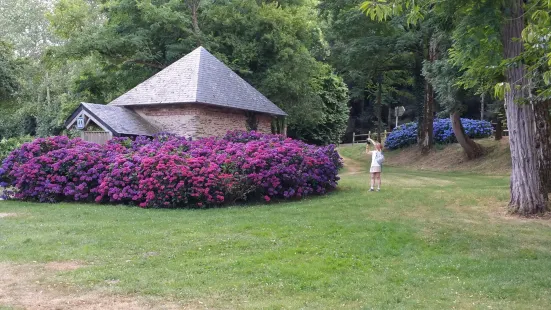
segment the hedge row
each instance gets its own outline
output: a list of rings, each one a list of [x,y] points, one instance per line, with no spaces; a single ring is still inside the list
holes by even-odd
[[[14,150],[19,147],[24,143],[29,142],[33,140],[33,138],[29,136],[25,136],[21,137],[17,137],[6,139],[4,139],[0,140],[0,162],[1,162]]]
[[[338,170],[342,165],[340,157],[333,146],[319,147],[308,145],[302,142],[277,136],[249,132],[229,132],[224,138],[209,138],[191,141],[164,133],[151,139],[140,137],[133,140],[125,138],[115,138],[103,146],[65,137],[40,138],[13,151],[4,161],[0,169],[0,178],[5,186],[17,189],[9,198],[45,202],[74,201],[133,204],[143,207],[202,207],[219,205],[236,201],[302,198],[307,196],[324,194],[337,186]]]

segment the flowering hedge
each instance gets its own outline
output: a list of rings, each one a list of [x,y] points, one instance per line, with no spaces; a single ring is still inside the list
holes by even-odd
[[[77,138],[57,137],[38,139],[15,150],[5,159],[0,169],[0,177],[4,186],[16,188],[11,198],[44,202],[75,201],[134,204],[143,207],[202,207],[219,205],[240,200],[262,199],[266,200],[299,198],[326,193],[337,186],[338,170],[342,165],[341,159],[333,146],[317,147],[280,136],[241,132],[229,132],[224,138],[208,138],[192,141],[164,133],[151,139],[139,137],[134,140],[123,138],[116,138],[103,145],[85,142]]]
[[[390,133],[385,141],[385,147],[392,150],[409,146],[415,144],[417,141],[417,133],[418,127],[417,123],[407,123],[396,128]],[[436,119],[433,124],[434,126],[433,133],[435,143],[444,144],[456,143],[457,141],[453,131],[450,119]],[[471,138],[484,138],[492,135],[492,127],[490,122],[486,121],[467,119],[460,119],[467,135]]]
[[[25,136],[21,137],[15,137],[7,139],[1,139],[0,142],[0,162],[1,162],[14,150],[19,147],[24,143],[29,142],[33,140],[33,138],[29,136]]]

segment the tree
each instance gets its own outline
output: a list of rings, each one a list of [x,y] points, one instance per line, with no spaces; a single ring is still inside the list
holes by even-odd
[[[461,113],[463,112],[464,106],[461,101],[461,90],[457,86],[457,76],[459,76],[459,70],[453,66],[448,59],[440,59],[431,63],[427,63],[424,72],[425,77],[429,80],[430,84],[434,86],[439,104],[444,107],[444,112],[450,116],[453,131],[456,138],[469,159],[473,159],[483,155],[483,148],[467,136],[461,122]]]
[[[0,20],[0,32],[3,37],[8,38],[14,43],[14,58],[18,65],[17,74],[13,75],[17,82],[18,88],[16,96],[2,102],[3,115],[0,116],[0,136],[9,137],[29,134],[33,135],[46,136],[60,133],[65,115],[60,114],[63,105],[73,101],[78,102],[78,97],[73,94],[71,87],[76,75],[75,68],[81,68],[78,63],[62,60],[57,64],[53,64],[46,53],[50,46],[63,44],[63,33],[53,33],[49,21],[46,17],[52,8],[52,1],[34,0],[25,1],[19,0],[7,0],[0,3],[0,10],[7,19]],[[81,15],[62,15],[57,23],[70,20],[76,25],[84,26],[91,23]],[[58,5],[69,4],[73,6],[84,3],[88,6],[93,6],[94,1],[72,1],[60,0]],[[77,32],[83,29],[74,27],[73,31]]]
[[[424,8],[434,8],[443,5],[453,4],[460,8],[469,7],[470,11],[480,9],[480,5],[496,8],[499,12],[501,28],[500,34],[504,58],[502,69],[505,75],[505,102],[508,126],[510,133],[510,145],[513,167],[511,177],[511,197],[509,208],[511,212],[525,215],[539,213],[547,210],[547,191],[539,168],[544,165],[540,163],[545,160],[540,156],[538,150],[541,146],[542,140],[536,140],[536,118],[532,101],[530,101],[529,82],[527,78],[527,67],[521,60],[524,54],[524,43],[522,39],[522,33],[525,27],[524,0],[508,0],[503,3],[491,0],[485,1],[440,1],[430,0],[414,2],[410,0],[397,0],[393,1],[365,1],[362,8],[369,12],[375,18],[382,20],[396,14],[405,14],[410,23],[415,23],[424,18]],[[532,5],[544,5],[542,1],[534,0]],[[481,27],[477,27],[477,31],[484,31]],[[460,9],[455,11],[461,13]],[[455,17],[461,18],[461,15]]]
[[[0,139],[4,138],[8,138],[15,134],[19,123],[16,117],[14,117],[18,107],[15,101],[15,97],[21,88],[20,78],[21,70],[21,63],[16,59],[14,51],[11,45],[0,40],[0,108],[2,112],[0,115]]]
[[[435,33],[433,7],[429,5],[423,16],[427,17],[426,21],[421,21],[416,15],[421,13],[419,8],[424,7],[423,3],[422,6],[415,6],[413,17],[407,15],[407,24],[410,25],[418,21],[417,26],[408,29],[416,33],[418,41],[416,45],[417,49],[417,70],[421,71],[420,65],[422,61],[434,62],[437,58],[437,52],[438,47],[432,35]],[[432,148],[434,143],[433,134],[433,125],[435,109],[434,92],[433,86],[425,79],[422,83],[424,88],[422,104],[419,108],[418,144],[422,154],[428,154]],[[401,4],[395,5],[391,5],[385,1],[362,1],[360,8],[373,20],[377,20],[381,21],[386,20],[392,16],[399,16],[403,11]],[[420,87],[421,82],[418,78],[415,83]],[[419,91],[418,95],[422,94]]]
[[[0,41],[0,101],[4,101],[12,97],[19,88],[19,83],[17,78],[19,69],[14,56],[14,52],[11,46],[7,42]]]
[[[103,18],[89,26],[81,25],[80,19],[64,18],[62,16],[87,16],[95,10],[83,0],[79,0],[82,5],[67,5],[73,3],[65,0],[66,4],[56,6],[50,19],[56,32],[64,34],[68,38],[65,45],[52,50],[51,54],[58,59],[86,59],[94,56],[97,62],[80,75],[78,92],[85,95],[92,101],[101,103],[109,101],[146,79],[202,44],[231,68],[289,114],[288,126],[301,125],[316,126],[324,117],[324,102],[317,87],[322,71],[330,78],[331,70],[327,71],[323,62],[316,58],[317,53],[323,54],[324,42],[317,21],[316,12],[312,4],[276,3],[260,3],[254,0],[226,1],[216,2],[189,0],[184,1],[110,0],[103,1]],[[280,120],[273,125],[280,131],[285,129]]]
[[[410,35],[406,33],[400,23],[378,23],[365,18],[357,8],[361,1],[357,0],[341,0],[337,1],[320,1],[321,12],[327,24],[325,34],[331,48],[331,53],[329,60],[343,77],[350,89],[353,110],[359,118],[366,115],[365,110],[373,110],[376,121],[376,129],[378,136],[382,136],[384,119],[383,114],[385,104],[388,108],[386,122],[389,127],[392,123],[387,120],[391,115],[390,108],[399,101],[406,102],[411,99],[411,89],[414,57],[411,47],[414,41]]]
[[[25,57],[30,57],[36,59],[40,57],[45,49],[52,44],[58,43],[55,37],[49,32],[47,20],[45,14],[48,10],[49,2],[41,0],[2,0],[0,3],[0,10],[2,17],[0,20],[0,37],[11,42],[18,56]]]
[[[231,1],[224,5],[205,6],[203,31],[207,34],[208,41],[212,51],[235,71],[289,114],[287,121],[290,129],[294,125],[315,127],[323,117],[323,101],[316,87],[321,72],[331,73],[324,69],[324,64],[315,57],[315,52],[323,50],[323,39],[316,21],[316,11],[308,6],[282,6],[277,3],[261,4],[251,0]]]
[[[193,31],[198,46],[202,45],[201,35],[201,31],[199,25],[199,7],[201,3],[201,0],[186,0],[186,4],[187,4],[191,12]]]
[[[511,178],[511,199],[509,205],[511,212],[525,215],[543,212],[547,210],[547,191],[538,169],[538,155],[535,126],[535,116],[532,102],[528,102],[529,94],[528,83],[526,73],[526,66],[519,62],[514,62],[524,51],[524,45],[522,39],[522,34],[525,25],[523,4],[523,0],[510,0],[505,11],[510,13],[505,15],[507,18],[502,30],[504,53],[505,60],[513,62],[505,71],[506,81],[509,85],[505,92],[505,103],[507,114],[507,121],[510,133],[510,147],[513,166]]]
[[[475,7],[471,6],[466,6],[456,9],[457,14],[461,16],[456,22],[452,31],[451,36],[453,43],[449,50],[449,59],[452,64],[459,69],[460,73],[457,77],[456,82],[458,87],[468,90],[481,97],[481,119],[489,118],[496,122],[495,140],[500,140],[502,136],[502,124],[505,113],[502,100],[494,100],[493,89],[496,84],[504,82],[505,77],[500,65],[503,60],[503,56],[500,27],[502,18],[501,10],[489,1],[474,3]]]
[[[433,36],[433,45],[438,46],[438,51],[434,51],[440,55],[439,60],[427,61],[424,64],[423,74],[430,84],[434,87],[439,104],[450,117],[453,131],[456,138],[469,159],[474,159],[483,155],[483,148],[467,136],[461,122],[461,115],[465,108],[465,106],[462,102],[465,97],[465,92],[460,87],[458,80],[461,75],[458,67],[454,66],[447,53],[452,43],[449,39],[449,32],[446,26],[442,25]]]
[[[534,107],[536,126],[536,137],[539,162],[539,168],[542,180],[547,190],[551,193],[551,86],[551,54],[548,52],[551,47],[551,41],[549,35],[551,31],[551,19],[549,14],[548,5],[546,6],[545,2],[537,1],[530,3],[533,13],[525,15],[528,20],[527,25],[523,32],[523,36],[525,51],[523,57],[524,63],[528,64],[528,77],[530,85],[530,98]]]
[[[423,110],[419,130],[419,136],[418,141],[422,154],[428,154],[434,143],[433,137],[434,105],[434,92],[433,85],[427,80],[425,80],[425,88],[424,95]],[[428,43],[428,57],[424,60],[433,63],[436,59],[436,51],[437,47],[432,38],[432,34],[430,34],[427,39]]]
[[[319,77],[319,84],[317,88],[323,102],[323,115],[317,124],[307,126],[299,123],[294,125],[289,129],[291,135],[305,141],[321,145],[330,144],[339,144],[346,130],[349,113],[348,101],[349,101],[348,89],[342,78],[334,74],[325,74]],[[332,70],[328,65],[326,70]]]

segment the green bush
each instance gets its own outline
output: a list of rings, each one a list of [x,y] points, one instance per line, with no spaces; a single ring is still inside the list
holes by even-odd
[[[336,144],[340,143],[345,133],[347,128],[350,110],[348,106],[349,99],[348,88],[341,77],[331,73],[321,78],[317,81],[318,85],[318,94],[321,100],[322,104],[320,108],[322,113],[320,118],[313,122],[306,122],[289,125],[289,134],[293,137],[317,145],[323,145]]]
[[[24,136],[20,137],[16,137],[7,139],[4,139],[0,140],[0,163],[15,149],[19,147],[24,143],[33,141],[33,138],[29,136]]]

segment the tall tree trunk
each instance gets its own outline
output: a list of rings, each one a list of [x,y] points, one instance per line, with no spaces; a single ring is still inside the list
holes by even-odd
[[[547,192],[542,181],[538,161],[538,150],[536,146],[536,132],[534,106],[530,103],[525,103],[528,96],[525,65],[518,63],[509,67],[506,71],[506,80],[511,86],[505,94],[505,104],[509,134],[512,162],[511,185],[510,183],[511,198],[509,204],[509,210],[513,213],[527,215],[540,213],[547,210]],[[510,13],[503,26],[502,37],[505,59],[517,58],[523,51],[523,43],[521,37],[524,26],[524,19],[523,0],[512,0],[505,10]]]
[[[503,132],[502,123],[502,121],[501,119],[498,115],[496,118],[496,119],[495,140],[498,141],[502,139]]]
[[[481,118],[479,119],[484,120],[485,104],[485,95],[484,91],[481,95]]]
[[[424,104],[424,96],[426,79],[422,76],[423,60],[426,58],[424,54],[424,49],[425,45],[424,42],[418,42],[417,53],[415,53],[414,80],[414,86],[415,104],[417,123],[417,139],[418,145],[421,145],[422,137],[423,118]]]
[[[428,154],[432,148],[433,144],[433,133],[434,111],[434,90],[432,86],[429,82],[425,80],[425,94],[423,112],[423,119],[422,126],[419,139],[419,144],[422,154]],[[433,62],[437,59],[436,49],[436,44],[430,40],[430,36],[428,42],[428,61]]]
[[[422,154],[428,154],[433,146],[433,132],[434,110],[434,91],[432,86],[427,80],[425,83],[425,97],[423,111],[423,118],[421,132],[420,130],[419,144]]]
[[[196,38],[197,46],[201,46],[202,44],[199,25],[198,18],[198,12],[199,8],[200,0],[187,0],[188,7],[190,8],[192,17],[192,21],[193,31]]]
[[[387,124],[388,132],[392,131],[393,122],[392,121],[392,109],[390,104],[388,104],[388,109]]]
[[[378,142],[382,142],[382,138],[381,140],[383,128],[382,123],[382,75],[380,74],[377,81],[378,85],[377,96],[377,105],[376,110],[378,122],[377,129],[377,140]]]
[[[551,192],[551,117],[550,112],[551,104],[551,100],[545,100],[547,101],[535,103],[534,107],[536,123],[536,146],[538,153],[539,172],[547,192]]]
[[[45,76],[46,88],[46,101],[49,108],[51,105],[50,85],[49,77],[49,73],[47,71]]]
[[[453,131],[456,138],[458,142],[461,146],[469,159],[474,159],[479,157],[483,155],[483,150],[482,146],[478,144],[468,137],[465,132],[464,128],[461,122],[460,113],[456,112],[450,115],[451,122]]]

